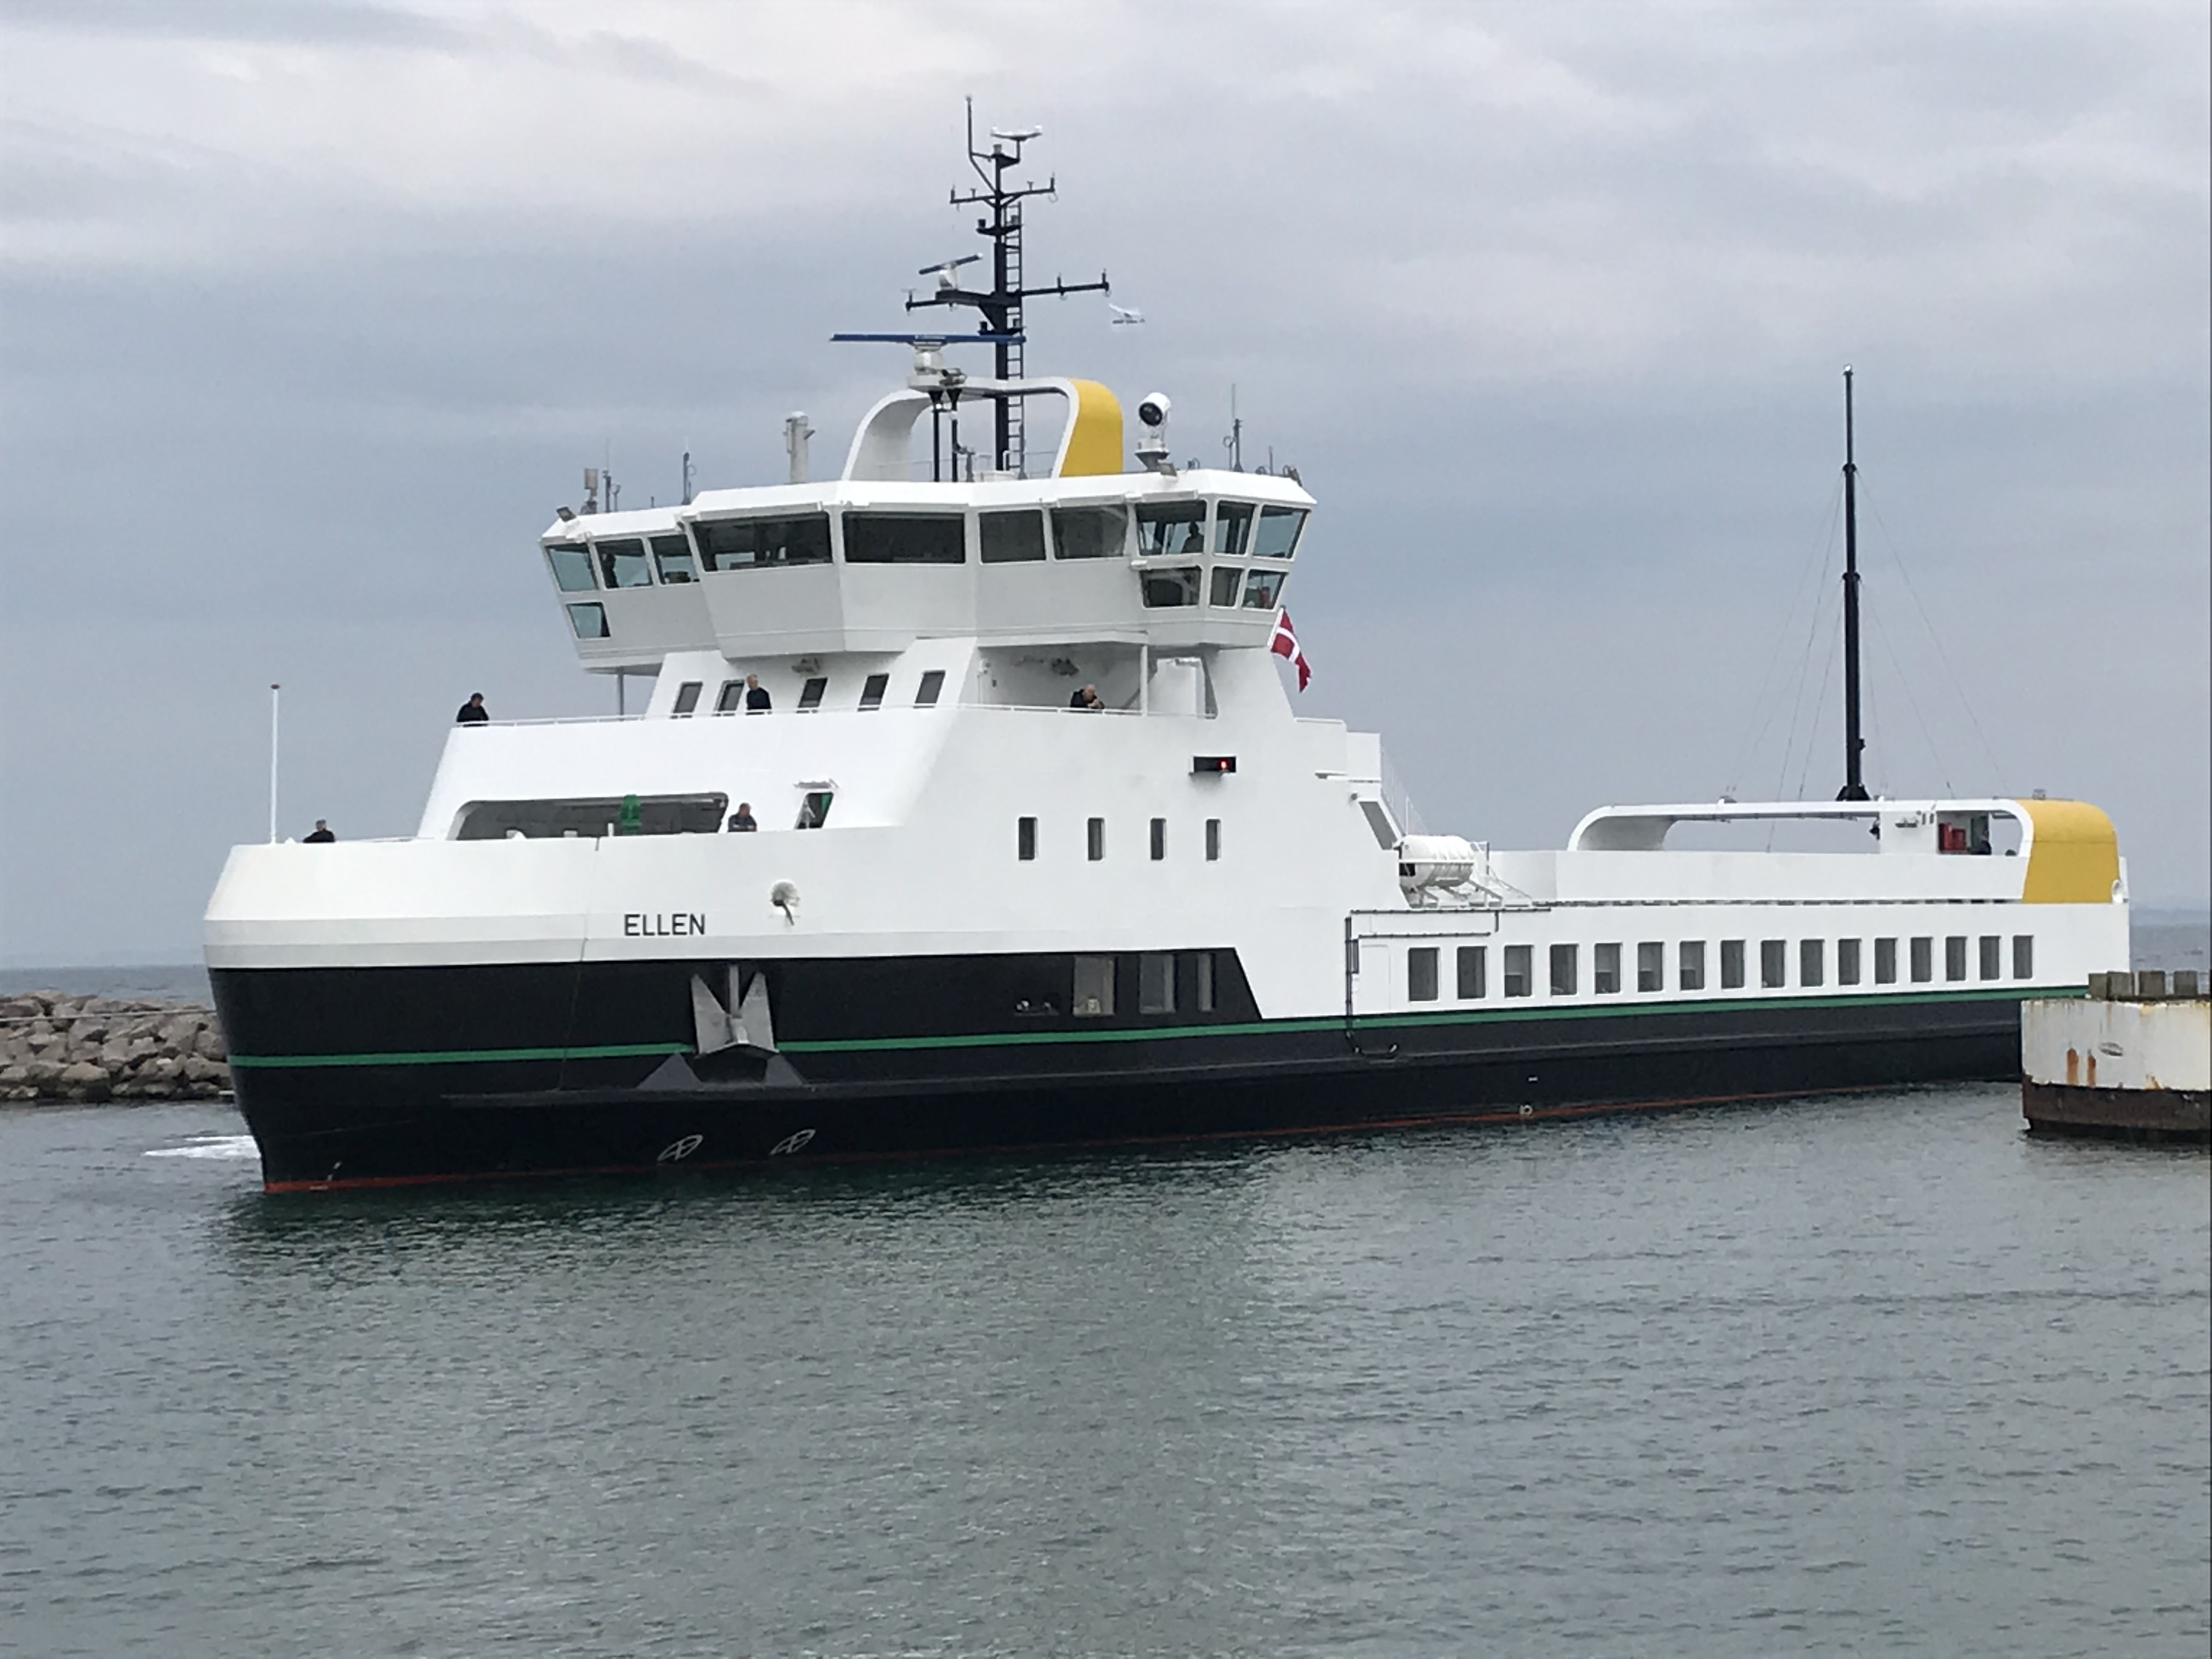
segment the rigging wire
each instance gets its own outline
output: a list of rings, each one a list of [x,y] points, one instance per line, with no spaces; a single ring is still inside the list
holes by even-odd
[[[1934,626],[1927,609],[1876,505],[1869,495],[1868,508],[1926,630],[1959,706],[1965,711],[1990,769],[1989,782],[1993,789],[2001,787],[2005,775],[1985,734],[1973,705],[1943,646],[1942,638]],[[1862,478],[1862,495],[1868,495]],[[1938,770],[1943,769],[1938,757]]]
[[[1947,795],[1957,794],[1942,753],[1911,689],[1911,682],[1905,673],[1897,653],[1881,624],[1879,607],[1867,606],[1864,613],[1883,652],[1892,665],[1894,679],[1905,694],[1905,702],[1921,732],[1933,765]]]
[[[1804,712],[1804,694],[1810,684],[1810,667],[1818,638],[1830,615],[1826,580],[1827,562],[1824,562],[1820,590],[1801,653],[1795,691],[1791,700],[1791,720],[1773,793],[1776,799],[1784,799],[1791,758],[1796,752],[1796,739]],[[1808,757],[1815,735],[1809,725],[1806,731]]]
[[[1840,648],[1840,643],[1835,633],[1831,632],[1828,650],[1825,658],[1822,676],[1808,728],[1808,743],[1800,766],[1797,790],[1795,799],[1805,799],[1804,791],[1815,746],[1814,737],[1817,732],[1827,690]]]
[[[1786,612],[1772,637],[1773,642],[1747,718],[1756,716],[1759,722],[1743,744],[1723,794],[1735,797],[1743,777],[1754,762],[1758,750],[1772,726],[1779,698],[1780,685],[1776,675],[1800,605],[1808,590],[1801,573],[1813,568],[1809,557],[1800,563],[1800,580],[1792,586]],[[1841,477],[1827,500],[1822,529],[1815,545],[1821,550],[1822,560],[1810,589],[1817,612],[1833,554],[1842,500]]]

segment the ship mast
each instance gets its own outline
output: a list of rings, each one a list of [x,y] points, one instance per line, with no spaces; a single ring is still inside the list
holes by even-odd
[[[971,98],[967,105],[967,152],[981,188],[950,194],[952,206],[981,205],[989,216],[977,220],[976,231],[992,243],[992,287],[987,291],[963,288],[952,274],[954,264],[938,268],[940,285],[930,295],[908,297],[907,310],[938,306],[969,306],[981,314],[981,335],[994,337],[996,378],[1002,382],[1023,378],[1023,302],[1030,297],[1110,291],[1105,272],[1094,283],[1068,284],[1056,276],[1053,284],[1024,287],[1021,203],[1030,196],[1056,197],[1056,177],[1042,186],[1009,184],[1007,171],[1021,163],[1023,144],[1038,135],[1039,129],[992,130],[989,152],[976,149]],[[1023,399],[1017,396],[995,398],[994,466],[1020,474],[1026,468]]]
[[[1844,368],[1846,453],[1843,470],[1845,554],[1843,604],[1844,665],[1844,742],[1845,781],[1837,799],[1854,801],[1869,799],[1863,776],[1863,741],[1861,726],[1861,693],[1859,578],[1856,560],[1856,479],[1852,397],[1853,370],[1848,365]]]

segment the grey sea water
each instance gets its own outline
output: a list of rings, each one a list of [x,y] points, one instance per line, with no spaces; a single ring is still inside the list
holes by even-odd
[[[929,1654],[2202,1654],[2212,1632],[2212,1164],[2202,1153],[2027,1140],[2013,1089],[1976,1086],[1610,1121],[1061,1161],[777,1171],[773,1177],[270,1199],[231,1114],[204,1106],[13,1109],[0,1122],[0,1649],[35,1655]]]

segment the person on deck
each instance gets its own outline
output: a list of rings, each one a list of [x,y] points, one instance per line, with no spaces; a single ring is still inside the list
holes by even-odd
[[[456,723],[471,725],[489,722],[491,717],[484,705],[483,693],[474,692],[456,714]]]
[[[333,832],[330,830],[325,820],[316,819],[314,830],[303,838],[304,843],[317,844],[334,844],[337,839]]]
[[[737,809],[728,820],[727,828],[732,832],[757,832],[758,825],[750,811],[749,802],[740,801]]]
[[[1072,696],[1070,707],[1074,709],[1091,711],[1103,711],[1104,705],[1095,684],[1085,684]]]
[[[746,676],[745,708],[748,714],[771,711],[773,700],[769,691],[760,685],[757,673]]]

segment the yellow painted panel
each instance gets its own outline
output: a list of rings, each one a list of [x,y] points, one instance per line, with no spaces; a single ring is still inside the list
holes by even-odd
[[[2116,831],[2107,814],[2093,805],[2074,800],[2027,799],[2015,802],[2033,827],[2022,894],[2023,902],[2103,903],[2111,902],[2113,886],[2120,876]]]
[[[1122,413],[1118,401],[1108,386],[1096,381],[1078,379],[1069,381],[1075,392],[1075,405],[1071,416],[1072,428],[1058,474],[1064,477],[1120,474],[1123,470]]]

